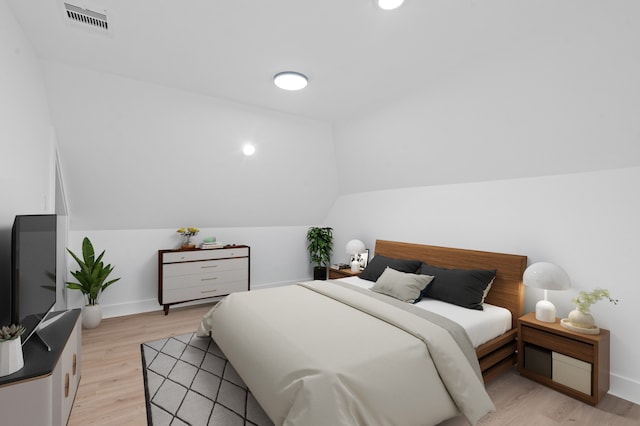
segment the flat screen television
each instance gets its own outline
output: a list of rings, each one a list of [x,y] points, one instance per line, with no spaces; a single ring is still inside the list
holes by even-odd
[[[21,323],[26,329],[22,337],[23,346],[27,341],[38,329],[40,325],[51,311],[56,303],[56,293],[57,221],[55,213],[41,215],[19,215],[15,218],[12,231],[11,264],[11,323]]]

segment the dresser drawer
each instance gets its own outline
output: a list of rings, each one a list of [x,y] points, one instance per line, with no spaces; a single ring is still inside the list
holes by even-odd
[[[242,280],[236,281],[229,281],[222,283],[211,283],[194,287],[166,289],[164,293],[163,303],[173,303],[191,300],[213,297],[220,295],[226,295],[235,292],[248,291],[246,275]]]
[[[238,247],[236,248],[215,249],[207,250],[179,251],[163,253],[162,258],[163,263],[183,262],[216,259],[220,259],[238,257],[247,257],[249,254],[249,247]]]
[[[206,273],[189,275],[166,277],[163,284],[164,291],[175,289],[184,289],[194,287],[206,286],[223,282],[227,282],[244,281],[245,287],[248,280],[248,274],[246,268],[244,269],[223,270],[213,271],[207,271]]]
[[[182,277],[190,275],[209,275],[218,271],[242,270],[246,271],[248,266],[248,258],[236,258],[234,259],[212,260],[203,261],[163,264],[163,276],[165,280],[174,277]]]

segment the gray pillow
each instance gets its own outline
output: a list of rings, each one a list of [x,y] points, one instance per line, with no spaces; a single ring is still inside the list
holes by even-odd
[[[402,301],[410,303],[415,303],[421,299],[422,292],[433,279],[433,276],[408,273],[397,271],[389,267],[387,267],[370,290],[390,296]]]

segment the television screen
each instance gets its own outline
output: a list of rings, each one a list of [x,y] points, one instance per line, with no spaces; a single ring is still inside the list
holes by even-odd
[[[56,214],[46,215],[22,215],[16,216],[12,231],[12,322],[24,325],[26,330],[22,337],[22,345],[26,342],[56,303]]]

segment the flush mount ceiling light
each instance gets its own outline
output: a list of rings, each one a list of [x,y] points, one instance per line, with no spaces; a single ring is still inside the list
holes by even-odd
[[[246,144],[243,148],[243,154],[246,156],[251,156],[255,153],[256,149],[254,145],[252,144]]]
[[[384,10],[392,10],[397,8],[401,6],[404,2],[404,0],[376,0],[379,7]]]
[[[276,86],[284,90],[293,91],[300,90],[306,87],[308,83],[308,79],[305,75],[298,72],[292,71],[286,71],[278,73],[274,77],[274,82]]]

